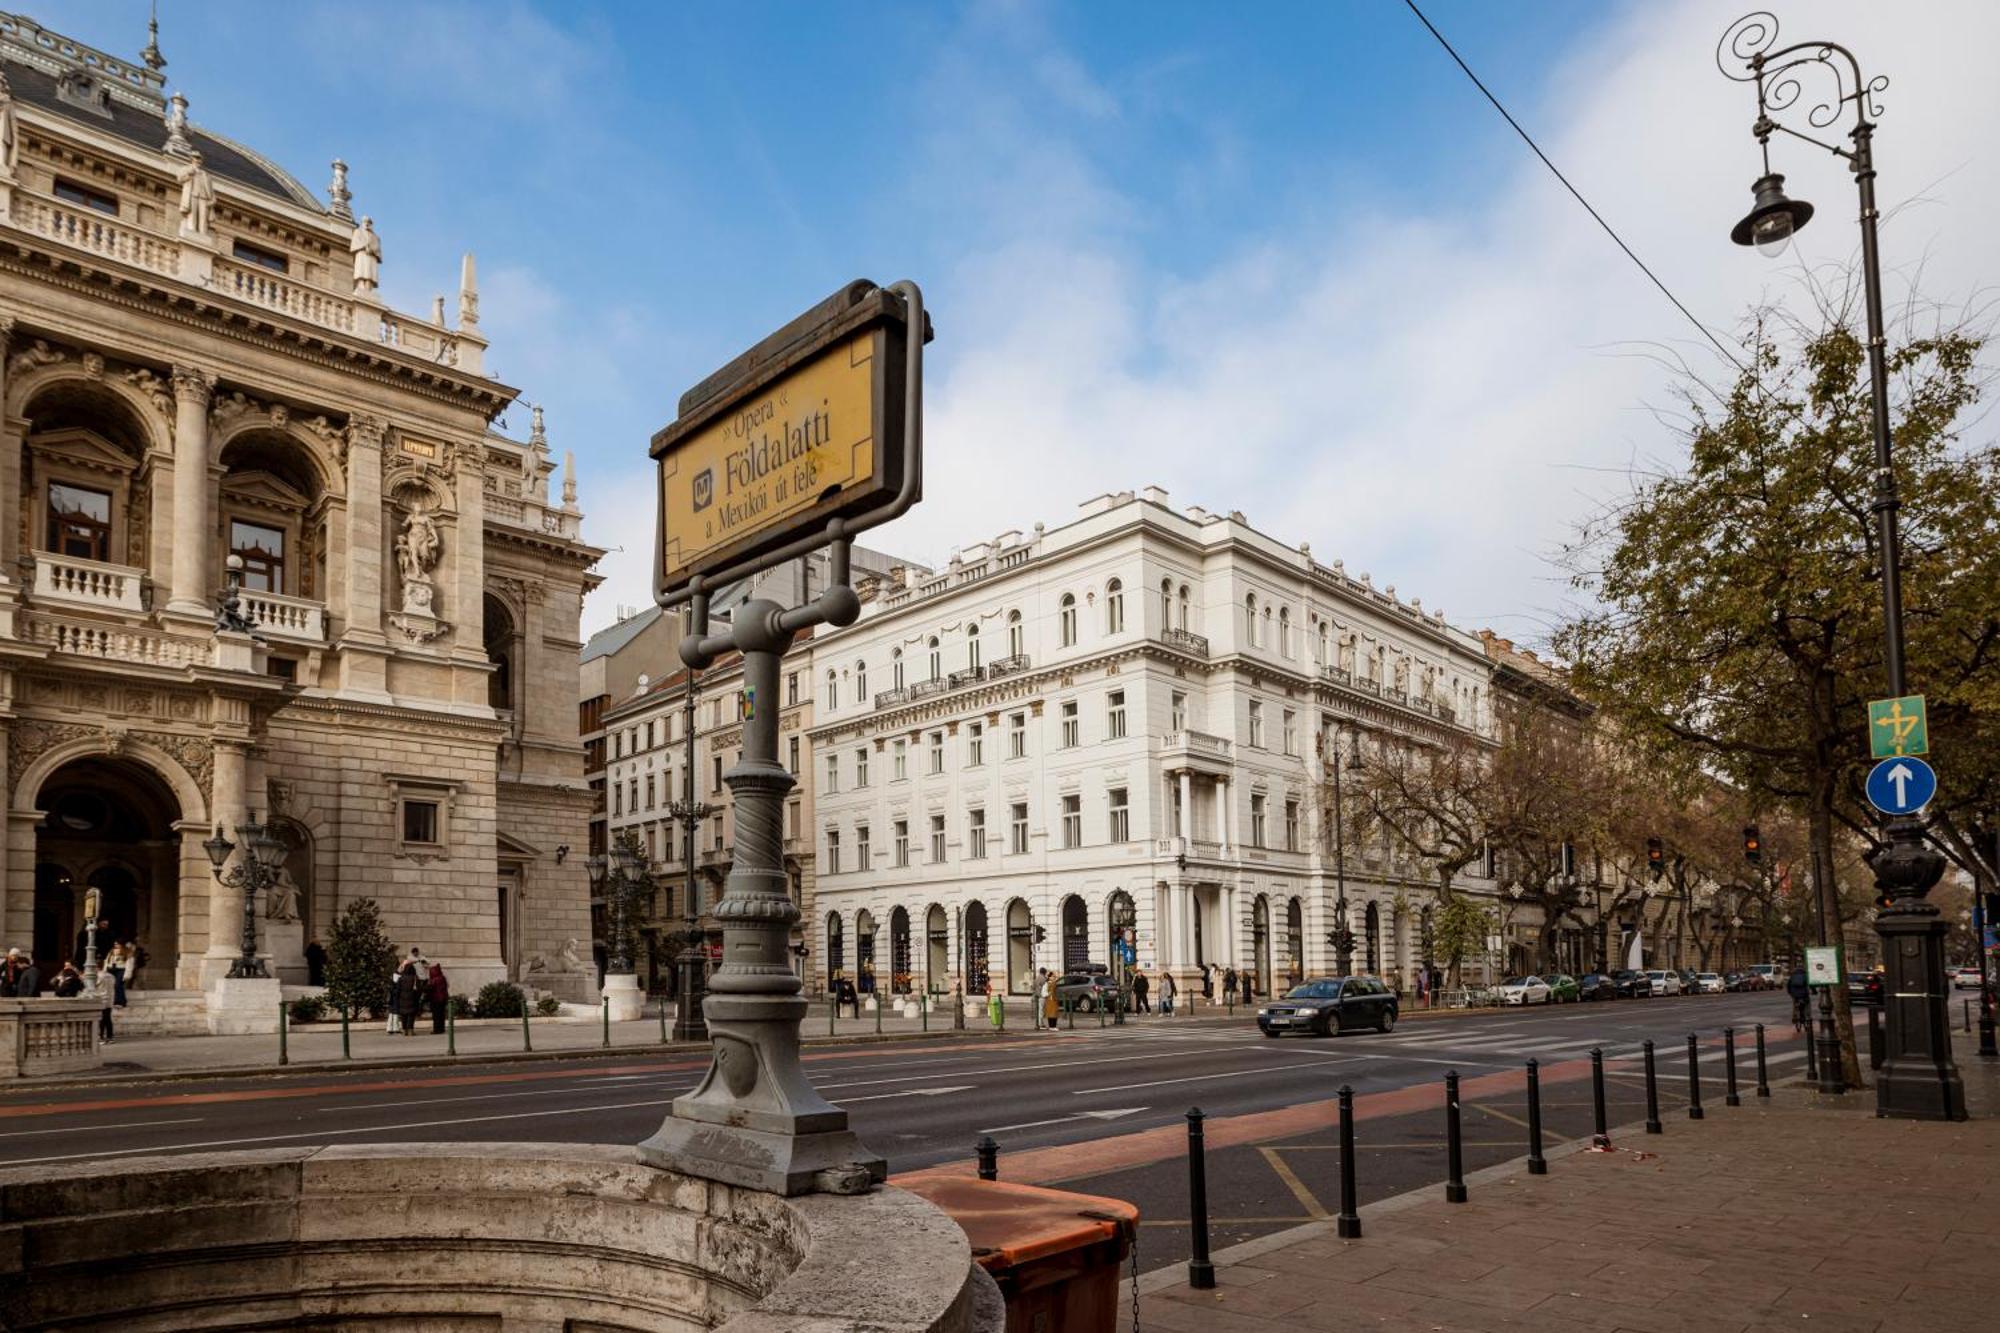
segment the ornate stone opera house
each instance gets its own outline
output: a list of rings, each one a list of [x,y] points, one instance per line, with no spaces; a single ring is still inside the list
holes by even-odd
[[[427,319],[395,313],[377,298],[382,242],[352,208],[342,163],[324,202],[254,151],[190,124],[185,97],[168,95],[157,48],[127,63],[0,13],[0,395],[0,739],[9,796],[0,944],[32,946],[48,970],[73,953],[87,889],[98,889],[112,938],[138,940],[149,956],[136,997],[161,1026],[215,1024],[212,990],[241,951],[246,906],[201,846],[216,831],[268,820],[286,847],[277,886],[252,905],[259,953],[285,982],[304,982],[303,947],[357,897],[376,899],[394,940],[444,962],[458,991],[531,970],[584,1000],[595,980],[564,960],[590,932],[583,838],[589,814],[574,702],[580,605],[598,552],[582,542],[572,474],[557,495],[539,409],[525,444],[492,429],[517,392],[486,374],[472,261],[462,270],[455,328],[440,297]],[[235,578],[250,634],[218,631],[218,607]]]

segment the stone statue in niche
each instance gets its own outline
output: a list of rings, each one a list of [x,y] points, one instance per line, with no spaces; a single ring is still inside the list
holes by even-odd
[[[296,922],[299,918],[300,891],[288,868],[281,867],[274,882],[267,891],[265,916],[268,920],[281,923]]]
[[[381,241],[372,226],[372,217],[364,216],[360,224],[351,234],[350,249],[353,261],[353,292],[359,296],[372,296],[377,290],[382,257]]]
[[[181,236],[208,240],[215,197],[213,182],[203,165],[201,154],[193,153],[179,175],[181,190],[179,204]]]
[[[411,614],[432,614],[435,597],[435,587],[432,574],[441,553],[442,541],[436,522],[425,509],[417,508],[409,512],[395,544],[395,552],[402,585],[402,611]]]
[[[4,76],[0,74],[0,180],[14,180],[18,161],[18,123],[12,95]]]

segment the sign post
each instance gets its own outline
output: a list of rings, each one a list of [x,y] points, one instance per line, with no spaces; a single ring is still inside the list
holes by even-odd
[[[852,536],[904,513],[921,497],[921,351],[929,333],[920,290],[908,281],[887,289],[856,281],[803,314],[682,396],[676,421],[655,435],[650,449],[659,471],[655,581],[660,606],[689,608],[679,656],[693,670],[706,670],[725,651],[743,654],[746,698],[767,703],[747,710],[740,761],[724,778],[734,797],[736,841],[730,874],[712,913],[724,926],[722,963],[709,982],[704,1008],[712,1046],[712,1066],[695,1090],[675,1100],[658,1131],[639,1146],[644,1161],[689,1175],[786,1195],[862,1192],[886,1177],[886,1163],[849,1130],[845,1112],[824,1100],[802,1073],[798,1035],[808,1006],[790,956],[790,929],[798,917],[782,859],[782,808],[795,780],[778,758],[779,662],[799,632],[821,624],[846,627],[859,616],[859,600],[849,581]],[[710,634],[709,591],[825,546],[832,570],[826,589],[808,605],[790,608],[757,598],[737,608],[725,633]]]

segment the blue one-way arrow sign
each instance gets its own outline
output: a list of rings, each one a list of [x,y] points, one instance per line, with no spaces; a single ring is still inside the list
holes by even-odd
[[[1866,796],[1877,809],[1888,815],[1904,815],[1919,810],[1931,800],[1937,790],[1937,777],[1931,765],[1912,755],[1881,760],[1869,773],[1866,784]]]

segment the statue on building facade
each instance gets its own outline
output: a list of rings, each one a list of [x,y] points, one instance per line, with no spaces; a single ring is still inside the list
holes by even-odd
[[[177,91],[170,100],[165,119],[168,136],[163,148],[169,155],[186,158],[192,155],[194,150],[188,134],[187,98]]]
[[[287,868],[280,867],[276,878],[267,891],[265,914],[267,920],[277,923],[292,923],[298,920],[299,889]]]
[[[431,575],[441,554],[442,540],[437,524],[427,511],[420,508],[411,510],[395,543],[395,551],[402,587],[402,608],[405,613],[431,614],[435,597],[435,585]]]
[[[350,249],[353,259],[354,294],[361,296],[373,295],[378,287],[382,254],[381,243],[372,226],[372,217],[364,216],[360,224],[351,235]]]
[[[351,222],[353,218],[351,207],[352,195],[347,183],[348,165],[342,160],[335,158],[332,162],[332,178],[328,193],[329,199],[329,210],[334,216]]]
[[[205,240],[209,238],[215,195],[212,179],[205,169],[201,155],[195,152],[178,176],[181,188],[179,203],[180,233],[183,237]]]
[[[0,73],[0,180],[14,180],[18,159],[18,121],[11,92],[4,75]]]

